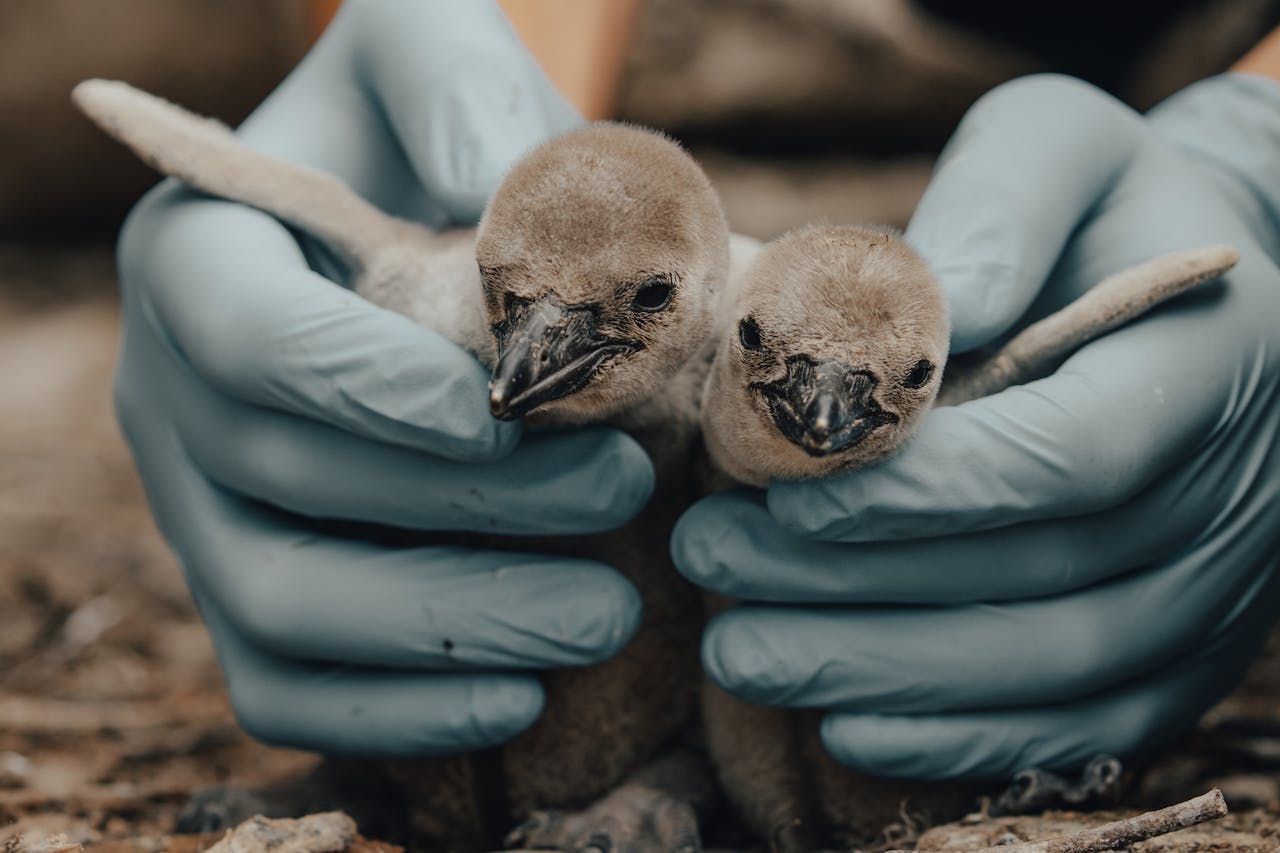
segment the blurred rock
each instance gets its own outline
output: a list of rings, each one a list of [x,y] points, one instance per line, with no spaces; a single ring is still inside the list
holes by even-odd
[[[876,148],[937,147],[974,99],[1002,80],[1040,68],[1033,58],[974,33],[960,30],[920,12],[907,0],[648,0],[622,89],[621,114],[628,119],[664,128],[682,136],[712,136],[734,148],[786,150],[811,149],[815,144],[853,141]]]
[[[1274,810],[1280,805],[1280,779],[1267,775],[1236,773],[1216,779],[1216,784],[1222,791],[1228,802],[1238,809],[1266,808]]]
[[[208,853],[335,853],[344,849],[356,839],[356,825],[350,817],[340,812],[325,812],[294,819],[270,819],[260,816],[253,817],[232,830],[220,841],[208,849]]]
[[[1098,2],[1079,10],[1064,2],[1020,10],[991,2],[958,8],[932,4],[970,26],[944,21],[909,0],[648,0],[623,85],[622,110],[624,117],[665,128],[685,138],[707,138],[734,149],[800,152],[832,147],[901,152],[905,148],[936,150],[969,105],[988,89],[1012,77],[1039,70],[1062,70],[1067,57],[1092,55],[1108,47],[1118,49],[1123,73],[1101,82],[1122,98],[1143,109],[1197,79],[1224,70],[1269,30],[1280,14],[1277,0],[1221,0],[1175,4],[1143,14],[1127,9],[1126,27],[1098,19],[1091,28],[1080,23],[1080,15],[1098,14]],[[1041,55],[1046,30],[1057,19],[1072,33],[1096,27],[1098,38],[1079,42],[1058,37],[1054,50]]]

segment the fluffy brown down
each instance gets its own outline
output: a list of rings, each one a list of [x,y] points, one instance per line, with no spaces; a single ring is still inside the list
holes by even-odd
[[[766,245],[748,271],[716,352],[703,402],[702,427],[713,464],[739,482],[763,487],[773,478],[793,479],[817,477],[864,465],[893,451],[915,430],[937,393],[950,336],[944,299],[932,273],[920,257],[889,230],[860,226],[807,226]],[[750,386],[784,376],[787,357],[797,355],[834,359],[878,377],[873,396],[884,410],[897,416],[897,423],[880,427],[848,451],[820,458],[808,455],[779,433],[762,396]],[[902,382],[922,358],[937,366],[928,382],[921,388],[907,388]],[[735,330],[739,322],[749,318],[757,325],[762,345],[758,352],[746,349]]]
[[[674,142],[655,132],[613,123],[597,123],[539,147],[513,167],[492,199],[479,225],[476,254],[484,282],[485,309],[491,324],[503,320],[507,295],[530,298],[551,293],[567,304],[597,303],[602,332],[643,341],[645,349],[604,365],[592,385],[573,395],[544,405],[536,411],[543,422],[595,422],[649,399],[702,348],[711,331],[713,312],[729,267],[728,228],[716,194],[699,166]],[[670,308],[657,314],[639,314],[629,309],[639,287],[657,274],[676,284]]]

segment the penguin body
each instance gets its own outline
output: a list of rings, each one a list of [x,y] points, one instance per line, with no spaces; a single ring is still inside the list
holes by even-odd
[[[1075,349],[1181,292],[1228,270],[1239,256],[1231,247],[1215,246],[1162,256],[1105,279],[1075,302],[1022,331],[994,353],[952,368],[945,366],[949,333],[943,294],[929,267],[893,231],[863,226],[809,226],[764,246],[741,279],[718,325],[719,338],[701,406],[704,443],[713,470],[712,489],[741,484],[763,487],[775,479],[803,479],[847,473],[891,455],[907,443],[931,405],[957,405],[1048,374]],[[930,822],[956,819],[976,804],[976,785],[874,778],[840,766],[824,748],[819,733],[821,712],[784,710],[744,703],[707,680],[703,683],[702,709],[709,753],[723,790],[745,823],[777,850],[799,850],[860,847],[884,839],[885,830],[909,813]],[[734,605],[729,599],[709,596],[712,613]]]

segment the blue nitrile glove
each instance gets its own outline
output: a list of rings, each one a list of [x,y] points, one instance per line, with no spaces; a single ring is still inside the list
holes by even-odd
[[[533,721],[541,710],[542,690],[531,669],[597,662],[622,647],[638,624],[639,600],[633,588],[609,567],[580,560],[440,547],[398,548],[340,537],[313,519],[366,521],[424,530],[451,529],[519,534],[596,532],[623,523],[643,505],[652,489],[652,466],[632,438],[607,430],[521,437],[519,425],[497,421],[487,413],[487,373],[472,357],[435,334],[365,302],[310,270],[296,239],[273,218],[238,205],[196,196],[170,183],[150,195],[133,213],[121,241],[125,341],[117,379],[117,408],[160,526],[179,556],[215,642],[238,718],[248,731],[266,741],[334,753],[424,754],[480,748],[511,737]],[[262,151],[334,172],[385,209],[432,223],[473,222],[506,168],[522,151],[580,120],[554,92],[493,3],[365,0],[345,6],[322,41],[245,125],[242,138]]]
[[[1082,349],[1051,377],[958,407],[933,411],[903,453],[881,465],[825,481],[777,483],[765,493],[714,495],[686,513],[672,545],[681,570],[703,586],[753,603],[717,617],[704,636],[703,659],[713,679],[746,700],[783,706],[828,708],[821,735],[838,760],[867,772],[906,777],[1004,777],[1030,766],[1070,769],[1103,751],[1131,757],[1169,743],[1238,682],[1280,609],[1280,274],[1276,266],[1280,195],[1280,85],[1260,77],[1224,76],[1194,85],[1143,118],[1085,83],[1043,75],[1000,86],[971,110],[947,150],[907,234],[939,272],[952,306],[955,350],[971,349],[1063,304],[1108,274],[1162,252],[1220,242],[1240,248],[1241,262],[1224,279]]]

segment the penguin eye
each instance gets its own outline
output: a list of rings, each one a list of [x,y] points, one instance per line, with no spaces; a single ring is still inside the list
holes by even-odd
[[[759,328],[755,320],[749,316],[739,322],[739,338],[744,349],[751,351],[759,351],[762,347],[762,343]]]
[[[660,278],[651,278],[644,283],[636,293],[632,305],[632,309],[647,312],[657,312],[667,307],[671,302],[673,291],[671,284]]]
[[[927,384],[933,374],[934,366],[931,362],[922,359],[916,363],[910,372],[903,381],[904,385],[909,388],[920,388]]]

